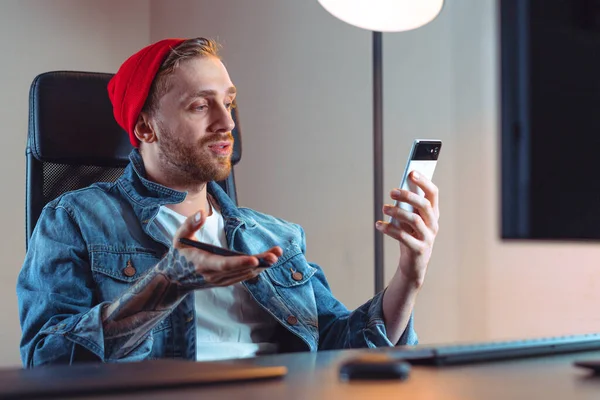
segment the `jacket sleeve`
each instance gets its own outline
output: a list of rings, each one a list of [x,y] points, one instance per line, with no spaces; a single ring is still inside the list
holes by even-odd
[[[125,358],[117,360],[111,359],[111,348],[118,346],[118,343],[105,342],[103,333],[102,310],[107,303],[96,304],[94,283],[89,263],[88,251],[77,224],[70,211],[59,204],[52,204],[44,208],[29,243],[29,248],[17,282],[17,293],[22,334],[20,348],[23,365],[29,367],[54,363],[72,363],[76,361],[132,361],[144,359],[151,353],[153,339],[151,333],[131,352]]]
[[[310,264],[318,270],[313,277],[313,286],[317,300],[317,307],[319,323],[319,350],[350,348],[368,348],[407,345],[415,345],[419,343],[413,325],[413,318],[412,314],[405,329],[398,342],[394,344],[388,339],[384,321],[382,304],[385,291],[380,292],[371,299],[353,311],[347,310],[345,306],[333,296],[322,270],[318,266]]]
[[[353,311],[349,311],[332,293],[323,271],[318,265],[309,264],[318,270],[312,278],[312,283],[317,306],[319,333],[319,350],[351,348],[369,348],[389,346],[412,345],[418,344],[418,339],[413,326],[413,314],[410,318],[405,329],[398,342],[394,344],[388,339],[383,314],[383,297],[385,290],[377,294],[371,299]],[[299,227],[301,234],[301,248],[305,253],[305,237],[303,229]]]

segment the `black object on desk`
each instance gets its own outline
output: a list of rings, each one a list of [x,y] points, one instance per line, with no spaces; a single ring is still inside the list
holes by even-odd
[[[41,367],[30,369],[0,369],[0,399],[35,397],[64,396],[89,393],[120,392],[144,389],[161,389],[185,386],[203,385],[230,382],[258,380],[284,377],[287,373],[287,368],[283,366],[260,366],[242,362],[199,362],[183,360],[162,359],[138,362],[106,364],[100,363],[88,363],[69,366],[65,365]]]
[[[578,367],[584,368],[590,370],[594,373],[596,374],[600,374],[600,359],[596,359],[594,360],[585,360],[575,361],[573,364]]]
[[[396,357],[404,359],[414,365],[434,365],[438,366],[482,362],[540,356],[545,356],[594,350],[600,350],[600,334],[586,334],[584,335],[575,335],[510,341],[470,344],[418,347],[414,349],[392,348],[383,350]]]
[[[366,353],[350,359],[342,363],[340,367],[340,379],[345,381],[352,380],[387,380],[391,379],[402,380],[408,378],[410,371],[410,364],[401,360],[382,353]]]

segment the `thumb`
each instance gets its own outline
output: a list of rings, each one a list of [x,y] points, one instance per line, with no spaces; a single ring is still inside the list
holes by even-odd
[[[175,233],[173,240],[173,247],[180,247],[179,240],[180,238],[184,238],[193,239],[196,232],[202,227],[206,220],[207,214],[205,210],[201,210],[196,213],[188,217]]]

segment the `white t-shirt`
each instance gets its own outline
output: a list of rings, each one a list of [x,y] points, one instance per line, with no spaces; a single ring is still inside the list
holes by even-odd
[[[199,290],[195,290],[196,328],[197,360],[202,361],[249,357],[259,354],[275,353],[277,349],[277,344],[269,342],[277,323],[274,318],[259,305],[241,283],[225,287],[219,287]],[[212,214],[208,216],[204,225],[196,234],[196,240],[225,248],[228,248],[224,228],[224,220],[217,207],[212,207]],[[166,237],[172,239],[176,231],[187,218],[166,207],[161,206],[156,221]]]

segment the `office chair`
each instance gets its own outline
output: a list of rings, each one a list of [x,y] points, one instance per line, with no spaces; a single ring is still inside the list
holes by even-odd
[[[56,71],[39,74],[32,82],[29,99],[29,123],[26,155],[26,248],[44,205],[65,192],[85,187],[97,182],[115,182],[122,173],[129,161],[128,156],[133,148],[126,133],[114,120],[111,103],[108,97],[107,85],[113,74],[85,72]],[[241,138],[237,118],[237,112],[234,108],[233,117],[236,122],[236,128],[231,132],[235,139],[231,165],[237,164],[241,158]],[[219,183],[236,205],[237,199],[233,168],[229,177]]]

